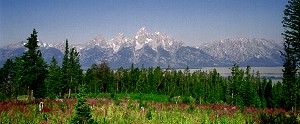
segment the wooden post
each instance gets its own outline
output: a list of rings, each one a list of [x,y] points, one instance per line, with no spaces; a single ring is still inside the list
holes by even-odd
[[[71,89],[69,89],[68,95],[68,99],[69,97],[70,99]]]
[[[30,95],[31,96],[29,88],[29,87],[28,85],[27,94],[27,100],[30,101],[31,101]]]
[[[32,101],[33,99],[33,90],[31,90],[31,97],[30,95]]]

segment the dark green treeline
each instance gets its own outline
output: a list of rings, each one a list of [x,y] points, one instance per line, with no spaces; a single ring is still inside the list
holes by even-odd
[[[183,70],[175,70],[170,68],[166,69],[161,69],[160,67],[138,68],[133,65],[127,69],[121,67],[116,70],[110,70],[108,63],[104,62],[98,65],[92,65],[87,71],[85,75],[84,81],[87,85],[89,93],[137,93],[158,94],[167,95],[171,98],[176,96],[191,97],[195,98],[197,102],[205,104],[214,103],[225,103],[245,106],[268,107],[285,107],[282,83],[278,82],[273,84],[271,80],[267,80],[265,77],[261,78],[258,71],[257,73],[251,72],[251,68],[249,67],[245,70],[239,69],[239,66],[233,65],[231,73],[232,75],[226,78],[222,77],[215,69],[209,72],[198,70],[191,73],[188,67]]]

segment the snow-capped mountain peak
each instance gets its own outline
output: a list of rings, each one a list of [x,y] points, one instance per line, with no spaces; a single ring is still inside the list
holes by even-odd
[[[133,46],[133,44],[132,40],[126,37],[125,37],[123,33],[119,33],[117,36],[109,41],[108,42],[109,46],[115,51],[113,52],[118,52],[120,48]]]
[[[231,38],[213,42],[196,47],[190,46],[183,46],[183,42],[177,40],[162,32],[147,33],[145,26],[137,31],[136,36],[131,38],[127,37],[122,33],[120,33],[110,40],[105,39],[99,35],[93,38],[84,44],[79,44],[75,45],[69,42],[69,48],[76,47],[76,48],[80,54],[80,62],[83,68],[87,69],[89,67],[93,64],[98,64],[103,60],[107,60],[111,67],[115,69],[121,66],[127,68],[133,63],[139,67],[159,66],[164,67],[170,66],[176,68],[184,68],[187,66],[194,68],[209,66],[231,66],[236,63],[242,66],[282,66],[282,60],[280,56],[279,50],[282,50],[282,46],[278,43],[269,40],[256,38],[252,39],[246,38]],[[65,49],[65,41],[57,44],[50,44],[38,42],[44,57],[49,64],[53,56],[58,60],[62,60]],[[0,64],[3,64],[7,58],[12,58],[21,56],[26,49],[24,47],[25,41],[2,47],[0,47]]]
[[[146,32],[146,28],[144,27],[141,28],[141,30],[140,28],[136,34],[135,39],[139,39],[139,38],[144,36],[149,34]]]
[[[181,46],[182,44],[182,42],[174,40],[174,39],[165,34],[160,32],[148,33],[146,31],[145,27],[142,27],[136,34],[135,39],[136,43],[135,50],[138,50],[142,48],[146,44],[154,50],[157,51],[158,47],[162,47],[164,49],[168,51],[175,51],[177,47]]]
[[[87,43],[87,47],[94,47],[109,48],[113,49],[114,52],[118,52],[121,48],[128,47],[132,47],[136,51],[141,49],[145,46],[149,46],[151,48],[155,51],[157,51],[158,47],[160,47],[168,51],[177,51],[175,50],[183,44],[183,43],[179,41],[177,41],[165,34],[160,32],[148,33],[147,32],[145,27],[143,27],[137,31],[136,35],[133,39],[129,38],[128,38],[122,33],[120,33],[110,40],[106,40],[102,37],[99,35],[92,39]]]
[[[87,44],[88,47],[97,47],[95,46],[100,47],[108,47],[108,45],[105,39],[104,37],[103,39],[103,37],[99,35],[90,40]]]
[[[200,49],[213,56],[220,60],[225,61],[229,61],[232,63],[239,63],[249,61],[254,61],[251,59],[255,58],[260,59],[264,57],[263,59],[277,59],[279,64],[280,62],[280,55],[279,50],[283,48],[277,43],[273,41],[262,39],[256,38],[252,39],[246,38],[229,38],[231,39],[226,39],[211,43],[200,46]]]

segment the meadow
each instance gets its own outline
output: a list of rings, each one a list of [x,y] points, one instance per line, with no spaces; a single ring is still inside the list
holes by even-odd
[[[212,104],[201,104],[197,102],[197,100],[191,97],[179,97],[179,96],[172,98],[163,95],[143,94],[115,94],[103,93],[98,95],[92,94],[88,95],[87,102],[91,109],[92,118],[94,119],[96,123],[203,123],[207,124],[214,123],[224,124],[261,123],[300,123],[300,119],[299,112],[285,111],[287,110],[282,109],[246,107],[230,105],[224,103]],[[73,105],[77,102],[75,98],[66,98],[64,99],[59,99],[53,100],[47,99],[28,101],[23,99],[0,102],[0,123],[27,123],[50,124],[54,123],[58,124],[69,123],[76,110]],[[40,102],[44,102],[44,107],[40,112],[38,105]]]

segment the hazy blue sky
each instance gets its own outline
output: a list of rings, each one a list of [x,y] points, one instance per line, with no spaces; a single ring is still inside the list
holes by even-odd
[[[184,41],[186,45],[198,45],[205,42],[215,41],[221,39],[238,37],[259,38],[264,38],[277,41],[282,41],[281,33],[283,29],[281,24],[283,13],[287,0],[85,0],[0,0],[0,45],[18,42],[26,39],[32,32],[33,28],[37,28],[39,39],[44,42],[51,43],[63,42],[67,37],[70,43],[83,43],[98,35],[100,35],[107,39],[111,39],[119,33],[123,33],[129,37],[133,37],[141,27],[146,27],[147,32],[153,32],[158,31],[163,32],[179,40]]]

